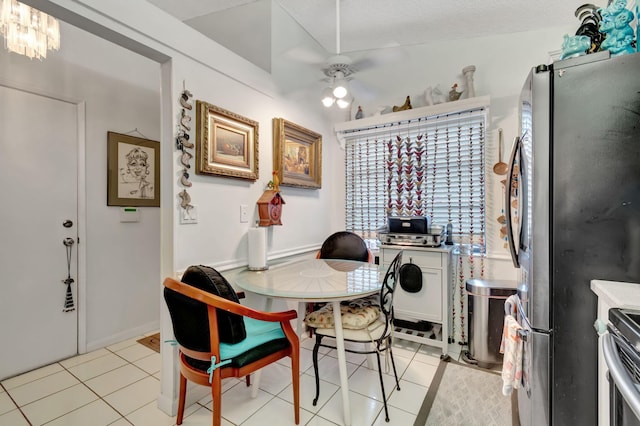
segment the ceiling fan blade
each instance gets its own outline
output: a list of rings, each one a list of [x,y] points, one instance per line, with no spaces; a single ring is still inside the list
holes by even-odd
[[[403,48],[384,48],[370,51],[360,58],[355,60],[352,65],[353,68],[359,72],[368,70],[377,67],[387,66],[395,64],[399,64],[408,59],[408,54]]]
[[[320,66],[326,62],[326,56],[319,52],[312,50],[308,48],[298,46],[287,50],[284,52],[284,56],[291,60],[301,63]]]

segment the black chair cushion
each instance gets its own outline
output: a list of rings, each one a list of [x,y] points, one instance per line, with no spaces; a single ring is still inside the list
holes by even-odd
[[[321,248],[319,257],[323,259],[340,259],[361,261],[365,262],[369,260],[369,253],[366,244],[362,238],[355,234],[347,231],[339,231],[328,237],[324,242]]]
[[[164,288],[164,295],[172,320],[175,338],[183,346],[193,350],[206,352],[210,351],[209,328],[207,306],[201,302],[187,297],[170,289]],[[199,266],[189,266],[182,277],[182,282],[197,288],[238,303],[239,299],[228,281],[213,268],[201,265]],[[217,313],[219,338],[222,343],[234,344],[246,339],[246,332],[242,316],[224,311],[218,309]]]

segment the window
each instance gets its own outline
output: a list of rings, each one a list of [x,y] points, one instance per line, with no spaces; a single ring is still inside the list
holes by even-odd
[[[389,123],[371,128],[344,131],[342,135],[345,139],[346,183],[346,229],[357,233],[367,239],[376,238],[376,230],[387,225],[387,217],[421,215],[430,216],[432,223],[444,225],[451,223],[455,242],[470,244],[484,253],[485,231],[485,129],[486,115],[484,106],[461,112],[418,118],[396,123]]]

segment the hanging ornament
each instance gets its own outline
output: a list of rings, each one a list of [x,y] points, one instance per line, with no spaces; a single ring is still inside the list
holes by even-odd
[[[65,298],[63,308],[63,312],[70,312],[75,310],[72,290],[71,286],[74,282],[74,279],[70,276],[71,270],[71,260],[72,248],[74,244],[74,238],[64,238],[63,243],[66,248],[67,263],[67,267],[68,275],[66,279],[62,280],[62,283],[66,285]]]

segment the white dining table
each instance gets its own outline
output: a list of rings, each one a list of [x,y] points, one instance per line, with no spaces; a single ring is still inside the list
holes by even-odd
[[[320,259],[305,259],[280,264],[263,271],[240,271],[235,278],[235,284],[246,291],[266,296],[269,311],[273,298],[299,302],[298,313],[302,315],[304,303],[332,303],[335,326],[336,343],[345,425],[351,426],[351,417],[345,349],[341,315],[340,302],[367,296],[378,292],[381,287],[383,274],[378,265],[366,262]]]

